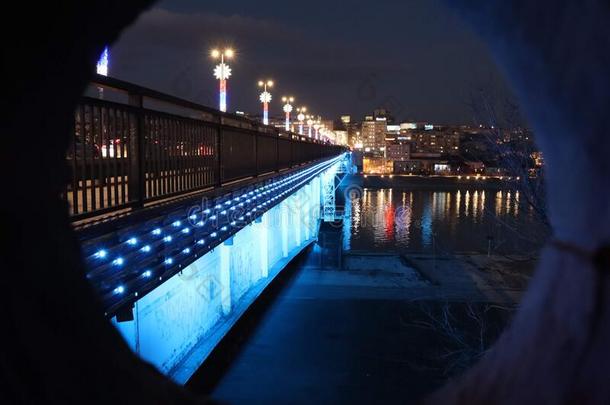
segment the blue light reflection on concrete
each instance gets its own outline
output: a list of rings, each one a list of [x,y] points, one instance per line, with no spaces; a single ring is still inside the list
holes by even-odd
[[[203,362],[212,350],[247,308],[289,261],[317,237],[321,211],[321,187],[319,175],[292,196],[270,210],[258,221],[247,226],[235,235],[231,244],[225,243],[202,257],[135,303],[133,321],[117,322],[116,318],[111,319],[134,352],[179,383],[185,383]]]

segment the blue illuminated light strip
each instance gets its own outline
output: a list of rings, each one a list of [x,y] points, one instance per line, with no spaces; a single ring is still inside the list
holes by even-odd
[[[223,196],[216,199],[213,208],[208,208],[195,215],[186,215],[180,219],[174,219],[165,226],[153,225],[137,233],[132,233],[120,241],[99,246],[86,258],[89,270],[87,276],[101,295],[108,314],[112,315],[117,310],[149,292],[158,285],[214,248],[262,215],[285,198],[310,181],[315,176],[338,162],[344,155],[334,158],[295,173],[276,179],[265,185],[260,184],[253,189],[246,189],[238,196]]]

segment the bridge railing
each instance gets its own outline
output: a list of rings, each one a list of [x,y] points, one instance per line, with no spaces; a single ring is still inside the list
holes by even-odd
[[[285,169],[341,153],[342,148],[291,133],[284,132],[238,115],[223,113],[217,110],[115,79],[96,75],[87,94],[83,97],[75,111],[73,132],[66,161],[71,169],[71,180],[64,193],[74,221],[104,214],[141,207],[149,203],[209,188],[221,186],[225,183]]]

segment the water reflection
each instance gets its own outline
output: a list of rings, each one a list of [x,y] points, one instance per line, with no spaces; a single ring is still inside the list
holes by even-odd
[[[369,250],[378,248],[383,250],[429,251],[434,248],[450,253],[470,251],[487,252],[488,238],[493,240],[494,251],[501,253],[523,253],[533,251],[539,247],[546,237],[544,227],[534,222],[530,209],[521,206],[519,192],[480,190],[433,191],[420,190],[416,191],[405,191],[386,189],[365,189],[361,196],[353,195],[346,204],[344,227],[344,250]]]

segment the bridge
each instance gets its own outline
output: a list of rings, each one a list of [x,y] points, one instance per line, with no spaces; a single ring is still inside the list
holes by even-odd
[[[71,180],[64,192],[88,268],[87,277],[100,297],[106,315],[121,333],[134,352],[180,383],[187,381],[231,327],[280,271],[300,252],[316,240],[320,221],[334,221],[336,176],[352,169],[345,148],[267,126],[238,115],[229,114],[112,78],[97,76],[75,110],[72,140],[67,159],[71,172]]]

